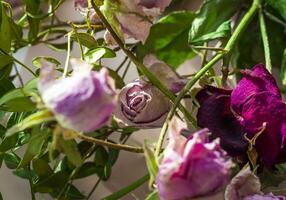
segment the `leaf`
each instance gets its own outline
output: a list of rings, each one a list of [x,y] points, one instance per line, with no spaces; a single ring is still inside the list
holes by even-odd
[[[32,165],[33,165],[33,169],[37,175],[41,178],[43,177],[47,177],[53,174],[53,171],[46,160],[42,159],[35,159],[37,160],[33,160]]]
[[[58,141],[59,147],[61,151],[65,153],[68,159],[74,166],[78,167],[82,165],[83,161],[83,160],[79,151],[77,147],[77,142],[76,144],[75,140],[64,140],[61,136]]]
[[[69,45],[65,42],[63,43],[48,43],[47,46],[53,50],[56,51],[66,51],[68,46]],[[71,46],[72,48],[72,43]]]
[[[96,148],[94,160],[96,166],[105,166],[108,160],[108,154],[104,147],[100,146],[99,146]]]
[[[29,31],[28,36],[29,41],[34,42],[37,37],[39,31],[40,21],[39,19],[28,16],[29,27]],[[41,14],[40,13],[40,0],[24,0],[26,7],[26,12],[28,12],[33,15]]]
[[[78,179],[87,177],[97,172],[98,170],[98,169],[95,164],[94,162],[87,162],[83,164],[75,175],[75,177],[74,175],[75,179]]]
[[[10,51],[11,45],[11,34],[9,22],[9,19],[6,13],[4,5],[1,2],[0,7],[0,26],[0,48],[6,52],[7,53],[11,52]]]
[[[2,78],[1,80],[0,78],[0,100],[2,96],[7,93],[11,90],[15,88],[13,84],[10,80],[6,78]]]
[[[11,57],[6,55],[0,54],[0,69],[12,63],[13,62],[13,58],[11,58]]]
[[[18,165],[20,162],[20,158],[14,153],[5,153],[4,156],[4,161],[7,167],[7,168],[12,169],[16,169]]]
[[[147,144],[146,140],[144,143],[143,149],[144,147],[144,154],[148,171],[150,176],[149,185],[150,186],[156,179],[158,172],[158,164],[154,153]]]
[[[226,21],[219,26],[216,31],[208,33],[197,38],[191,41],[188,42],[193,45],[194,45],[198,43],[208,42],[209,41],[221,38],[228,37],[231,35],[231,21]]]
[[[66,192],[66,197],[70,198],[72,200],[86,199],[86,197],[73,185],[69,184],[68,189]]]
[[[56,66],[57,67],[61,65],[61,63],[59,61],[52,57],[46,56],[37,56],[39,57],[35,57],[32,61],[33,65],[39,68],[40,68],[44,65],[48,63],[49,63]]]
[[[193,21],[192,25],[189,32],[189,42],[191,43],[206,34],[213,32],[218,29],[219,26],[224,22],[230,19],[235,13],[238,9],[242,2],[241,0],[205,0],[200,10]]]
[[[286,84],[286,47],[283,54],[282,64],[281,69],[281,76],[282,82],[285,86]]]
[[[31,160],[41,153],[42,148],[47,139],[49,135],[47,133],[43,132],[41,132],[38,128],[34,128],[32,133],[32,137],[31,137],[29,142],[25,153],[18,167],[19,168],[25,167]]]
[[[286,0],[265,0],[265,2],[278,12],[283,18],[286,22]]]
[[[97,48],[89,50],[85,55],[85,57],[86,61],[92,64],[96,63],[96,62],[102,58],[112,58],[116,56],[115,52],[108,48],[104,47],[99,47],[101,48]]]
[[[41,110],[43,111],[39,111],[29,116],[19,123],[8,129],[8,130],[6,133],[6,135],[7,137],[13,135],[13,134],[24,130],[32,127],[36,125],[41,124],[45,122],[53,121],[54,119],[53,115],[47,110]]]
[[[78,42],[78,40],[80,44],[90,49],[98,47],[98,44],[94,37],[87,33],[77,33],[73,32],[75,33],[71,34],[71,39],[76,42]]]
[[[30,180],[31,179],[36,176],[35,173],[34,173],[30,170],[27,168],[23,168],[21,169],[15,169],[17,170],[13,171],[13,174],[21,178]]]
[[[155,54],[159,58],[174,68],[176,68],[186,60],[191,58],[195,56],[195,54],[192,50],[187,44],[188,40],[188,33],[195,15],[192,11],[181,11],[179,12],[174,12],[162,18],[155,24],[151,28],[150,33],[144,45],[138,45],[136,50],[138,56],[142,59],[148,54]]]
[[[6,136],[2,142],[1,141],[0,148],[0,152],[5,152],[16,147],[17,147],[18,140],[19,136],[18,134],[14,134],[14,135],[7,137]]]

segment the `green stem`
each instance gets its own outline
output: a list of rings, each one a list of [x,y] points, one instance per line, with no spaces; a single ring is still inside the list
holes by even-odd
[[[177,107],[185,95],[206,72],[215,64],[226,54],[233,48],[236,42],[239,38],[239,37],[249,23],[256,12],[258,8],[259,4],[259,0],[254,0],[251,7],[248,11],[244,16],[233,33],[231,37],[227,43],[224,49],[228,51],[226,52],[221,52],[216,54],[218,55],[215,56],[202,68],[196,74],[186,85],[181,91],[177,97],[169,113],[168,114],[167,119],[162,128],[156,148],[155,155],[158,157],[160,154],[161,149],[167,132],[168,126],[168,124],[174,115]]]
[[[158,80],[156,76],[150,72],[148,68],[141,62],[138,59],[126,46],[109,23],[98,7],[96,5],[94,1],[94,0],[91,1],[93,7],[95,11],[99,17],[119,46],[123,51],[137,67],[151,82],[154,85],[164,94],[174,103],[176,98],[176,96]],[[179,102],[178,107],[182,112],[189,122],[190,121],[195,127],[196,123],[195,120],[190,113],[186,110],[184,106]]]
[[[26,65],[11,55],[2,49],[0,47],[0,52],[5,55],[9,56],[11,58],[17,63],[23,67],[28,71],[34,76],[37,77],[37,75]]]
[[[128,186],[108,196],[102,199],[103,200],[115,200],[120,199],[127,194],[139,187],[143,184],[149,180],[149,175],[146,175],[144,176]]]
[[[114,143],[99,139],[87,136],[82,134],[78,134],[77,136],[78,138],[89,142],[92,143],[99,145],[105,146],[111,148],[121,150],[123,150],[135,153],[142,153],[144,152],[142,148],[138,147],[128,146],[130,145],[118,144]]]
[[[264,52],[265,56],[266,67],[270,73],[272,70],[272,66],[271,61],[270,50],[268,37],[267,32],[264,16],[262,8],[260,8],[259,13],[259,19],[261,34],[264,48]]]
[[[67,49],[67,54],[64,68],[63,77],[66,77],[68,72],[69,60],[70,60],[71,44],[71,32],[69,32],[67,38],[68,36]]]

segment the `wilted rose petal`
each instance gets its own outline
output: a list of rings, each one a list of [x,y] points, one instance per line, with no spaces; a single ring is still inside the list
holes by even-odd
[[[237,113],[240,113],[243,104],[253,95],[260,92],[267,91],[272,93],[279,98],[281,98],[281,96],[275,80],[273,76],[268,72],[264,65],[260,64],[254,66],[251,70],[242,70],[242,73],[243,77],[233,91],[231,95],[231,105],[232,109]]]
[[[227,158],[226,153],[219,147],[219,140],[215,140],[210,142],[208,138],[209,134],[208,130],[204,129],[198,132],[193,134],[187,139],[182,136],[181,131],[185,129],[180,124],[176,118],[171,122],[169,131],[170,139],[169,144],[165,151],[164,157],[160,165],[157,179],[157,183],[160,199],[165,200],[172,200],[187,199],[212,195],[222,189],[227,184],[229,177],[230,169],[232,165],[231,161]]]
[[[149,68],[152,73],[170,90],[174,93],[176,93],[180,91],[186,84],[187,80],[180,78],[176,72],[172,70],[170,66],[169,66],[164,62],[158,59],[155,55],[151,54],[147,55],[146,55],[143,60],[144,65]]]
[[[133,82],[126,85],[121,91],[119,95],[119,101],[117,107],[116,113],[116,117],[121,120],[128,125],[137,127],[146,128],[159,127],[163,124],[167,114],[170,108],[171,104],[170,100],[166,97],[153,85],[142,80],[137,80]]]
[[[261,184],[258,177],[250,170],[250,167],[245,167],[247,168],[242,169],[231,181],[229,185],[227,186],[225,194],[225,200],[286,200],[286,197],[282,196],[276,196],[270,193],[271,194],[264,195],[261,191]]]
[[[108,73],[104,68],[100,72],[96,72],[89,70],[85,70],[75,73],[70,77],[53,80],[49,77],[48,70],[43,69],[41,73],[41,79],[38,86],[41,93],[42,99],[46,107],[53,112],[57,120],[63,127],[79,131],[88,132],[93,131],[107,124],[115,108],[116,98],[116,93],[112,88],[108,79]]]
[[[215,87],[208,86],[199,92],[196,97],[199,102],[200,106],[197,116],[198,124],[201,127],[205,127],[209,129],[212,133],[212,138],[217,138],[218,136],[221,140],[221,145],[230,155],[235,156],[243,154],[246,152],[248,143],[244,138],[242,132],[242,128],[239,122],[235,117],[231,111],[230,106],[230,98],[231,90],[227,90],[215,88]]]

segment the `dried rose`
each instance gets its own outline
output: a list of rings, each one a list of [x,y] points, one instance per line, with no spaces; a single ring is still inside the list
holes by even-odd
[[[167,98],[153,85],[142,80],[137,80],[130,83],[125,86],[121,91],[119,95],[119,101],[117,106],[117,110],[115,116],[122,121],[128,125],[138,127],[147,128],[160,127],[163,123],[170,108],[171,104],[168,98]]]
[[[163,160],[159,167],[159,171],[157,179],[157,183],[160,199],[165,200],[170,200],[189,199],[197,197],[203,197],[212,195],[225,187],[229,179],[230,170],[232,163],[228,158],[225,151],[220,148],[218,139],[211,141],[208,139],[209,135],[208,129],[204,129],[191,135],[187,139],[180,134],[184,129],[177,119],[174,119],[170,124],[169,134],[170,140],[165,152]]]
[[[116,94],[111,85],[108,76],[107,70],[103,69],[99,72],[92,71],[91,69],[84,69],[81,71],[75,71],[72,76],[55,80],[52,75],[53,71],[48,67],[43,67],[41,71],[40,81],[38,87],[41,93],[42,99],[46,107],[53,112],[58,122],[64,127],[78,131],[89,132],[93,131],[107,124],[115,108],[116,98]],[[86,68],[82,65],[77,67]]]
[[[284,153],[286,150],[284,147],[286,130],[286,106],[281,97],[279,90],[273,77],[262,64],[254,66],[252,70],[246,70],[242,71],[243,77],[234,90],[229,92],[227,96],[220,90],[217,95],[213,95],[209,89],[205,89],[197,96],[201,106],[198,113],[198,124],[202,127],[207,127],[214,133],[213,137],[220,137],[226,145],[225,148],[228,152],[241,152],[244,143],[245,145],[244,133],[248,139],[252,139],[254,136],[258,136],[255,142],[255,149],[259,156],[261,163],[267,167],[271,167],[276,163],[286,162],[286,158]],[[221,99],[224,98],[226,103],[222,104]],[[238,145],[230,146],[237,143]]]
[[[227,187],[225,193],[225,200],[286,200],[286,197],[280,196],[276,196],[270,193],[271,194],[264,195],[261,191],[261,184],[258,177],[251,171],[249,167],[245,167],[247,168],[242,169],[231,181],[229,185]]]

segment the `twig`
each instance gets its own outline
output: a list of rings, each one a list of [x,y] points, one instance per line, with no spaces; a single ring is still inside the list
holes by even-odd
[[[68,36],[67,49],[67,54],[65,64],[63,75],[63,77],[66,77],[68,72],[69,61],[70,57],[71,45],[71,32],[69,32],[67,38]]]

